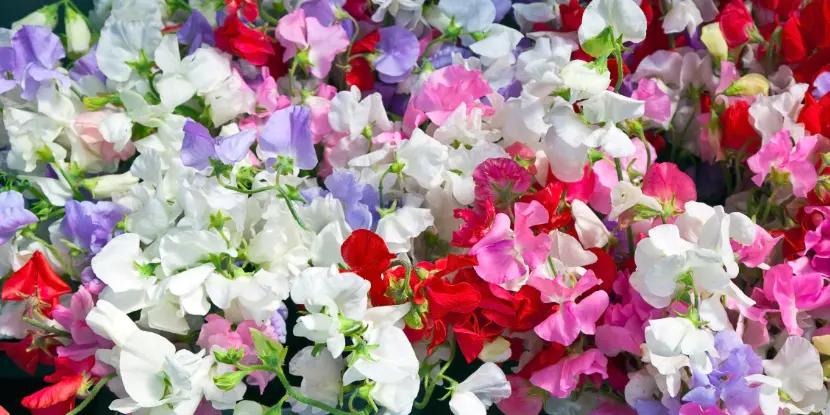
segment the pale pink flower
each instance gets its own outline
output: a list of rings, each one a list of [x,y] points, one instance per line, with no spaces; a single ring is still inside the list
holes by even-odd
[[[784,236],[773,237],[762,227],[756,225],[755,236],[752,245],[742,245],[736,241],[732,241],[733,250],[738,256],[740,262],[749,267],[757,268],[764,262],[774,248],[777,243]]]
[[[631,98],[638,100],[645,101],[644,118],[660,123],[670,120],[671,114],[671,101],[667,93],[660,88],[656,82],[648,78],[643,78],[638,83],[637,89],[632,93]]]
[[[755,174],[752,178],[753,182],[759,186],[763,184],[766,178],[773,170],[780,173],[788,173],[789,181],[792,185],[794,195],[800,197],[807,197],[807,193],[813,189],[817,182],[817,174],[814,166],[809,160],[809,156],[812,154],[817,142],[817,136],[803,137],[794,147],[791,140],[789,131],[785,129],[780,131],[772,136],[767,144],[761,147],[759,151],[747,160],[747,164]]]
[[[75,121],[75,130],[80,138],[87,146],[91,151],[101,157],[104,161],[109,162],[117,160],[127,160],[135,154],[136,149],[132,142],[128,142],[120,152],[114,150],[114,144],[105,140],[99,129],[101,123],[107,115],[111,115],[111,111],[104,110],[93,112],[84,112],[78,115]]]
[[[572,355],[564,358],[555,364],[535,372],[531,376],[530,380],[532,384],[548,391],[556,398],[567,398],[579,385],[582,375],[599,375],[603,380],[608,378],[607,369],[608,359],[598,349],[590,349],[578,355]]]
[[[276,37],[280,44],[286,49],[283,55],[283,61],[287,61],[302,51],[308,50],[308,60],[311,66],[310,72],[315,78],[322,79],[328,75],[333,61],[337,54],[346,50],[350,44],[350,40],[341,25],[324,26],[314,17],[306,17],[304,9],[298,8],[293,12],[281,18],[276,29]]]
[[[80,361],[95,354],[98,349],[110,349],[114,346],[113,342],[93,332],[86,322],[86,317],[95,305],[95,300],[85,287],[81,286],[76,293],[72,295],[69,309],[60,304],[56,305],[52,313],[52,318],[71,334],[71,341],[67,346],[58,346],[57,351],[58,357],[65,357],[75,361]],[[96,359],[93,373],[97,376],[104,376],[112,371],[112,368]]]

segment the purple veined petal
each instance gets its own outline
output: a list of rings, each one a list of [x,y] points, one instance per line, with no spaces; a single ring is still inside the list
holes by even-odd
[[[417,37],[411,32],[402,27],[396,26],[392,26],[379,29],[380,39],[376,48],[379,52],[379,56],[375,62],[375,67],[379,73],[392,77],[396,77],[401,76],[410,72],[417,61],[420,51],[420,46]]]
[[[310,128],[310,110],[306,107],[292,106],[279,110],[273,114],[262,129],[259,141],[260,150],[268,156],[281,155],[294,158],[294,167],[308,170],[313,169],[317,163],[317,156],[313,144]]]
[[[66,213],[60,227],[61,232],[66,239],[78,246],[89,251],[93,254],[98,252],[111,239],[113,230],[118,222],[122,220],[127,212],[126,208],[115,203],[103,201],[94,203],[86,201],[68,201],[65,206]]]
[[[182,143],[181,158],[184,165],[201,170],[210,166],[210,158],[215,156],[215,143],[208,130],[202,125],[192,121],[188,120],[184,127],[185,134]]]
[[[217,158],[224,164],[231,165],[241,161],[248,153],[250,147],[254,142],[256,138],[256,130],[245,130],[227,137],[219,137],[216,141],[215,149]]]
[[[65,51],[59,38],[48,28],[40,26],[23,25],[21,29],[12,37],[12,46],[16,53],[16,64],[18,71],[22,70],[28,63],[34,63],[41,67],[50,69],[55,67],[58,63],[65,55]]]

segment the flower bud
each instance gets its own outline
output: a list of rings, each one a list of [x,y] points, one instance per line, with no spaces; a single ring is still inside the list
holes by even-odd
[[[727,60],[729,49],[725,38],[720,28],[719,24],[716,22],[702,27],[700,39],[704,44],[712,57],[717,62]]]
[[[723,93],[728,96],[754,96],[759,94],[768,95],[769,93],[769,82],[763,75],[757,74],[747,74],[731,84]]]
[[[65,13],[65,27],[67,39],[67,46],[68,52],[75,53],[85,53],[89,48],[91,37],[91,32],[83,16],[81,15],[71,8],[66,8]]]
[[[133,186],[138,183],[138,179],[127,171],[126,173],[101,176],[84,180],[82,183],[83,186],[91,191],[96,198],[109,198],[114,194],[128,191]]]
[[[57,3],[45,6],[44,6],[12,24],[12,30],[19,30],[24,25],[43,26],[52,29],[56,27],[58,20],[58,8],[61,3]]]

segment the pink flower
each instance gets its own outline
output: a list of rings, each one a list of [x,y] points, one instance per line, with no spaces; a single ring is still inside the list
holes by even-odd
[[[809,258],[803,257],[789,263],[776,265],[764,273],[763,294],[770,301],[777,302],[781,314],[781,318],[790,335],[799,336],[803,335],[803,330],[798,326],[797,315],[799,311],[809,311],[830,304],[830,290],[825,284],[825,277],[820,273],[813,270],[809,266]]]
[[[479,70],[468,70],[462,65],[451,65],[433,72],[424,84],[419,92],[410,99],[403,121],[406,128],[411,131],[427,119],[427,118],[437,125],[441,126],[459,106],[465,104],[468,115],[475,107],[483,110],[483,116],[493,115],[494,111],[491,107],[482,104],[478,100],[493,91],[487,81],[482,78]]]
[[[664,122],[670,119],[671,115],[671,102],[666,92],[659,88],[658,84],[650,78],[643,78],[638,83],[637,89],[632,93],[631,98],[643,101],[645,101],[645,107],[644,118],[652,120],[658,123]]]
[[[752,245],[743,246],[736,242],[732,241],[734,252],[738,254],[740,262],[749,267],[757,268],[764,262],[774,248],[778,241],[783,238],[783,235],[774,238],[763,228],[756,225],[755,237],[753,241]]]
[[[602,404],[593,411],[592,411],[590,415],[637,415],[636,411],[624,403],[613,401],[604,401]]]
[[[511,236],[510,229],[510,218],[505,214],[501,213],[497,214],[492,226],[485,236],[470,249],[469,254],[477,258],[478,264],[474,268],[483,280],[495,284],[502,284],[523,277],[528,273],[528,269],[533,270],[546,261],[550,248],[550,237],[546,234],[534,235],[530,227],[547,222],[548,218],[547,212],[543,206],[535,201],[528,203],[515,203],[516,220],[515,237]]]
[[[301,63],[310,65],[310,73],[318,79],[324,79],[330,71],[332,62],[337,54],[346,50],[350,44],[350,40],[341,25],[324,26],[314,17],[306,17],[304,9],[300,8],[281,18],[276,29],[276,37],[280,44],[286,49],[283,55],[283,62],[300,55]]]
[[[542,275],[541,272],[535,272],[528,281],[529,285],[539,290],[542,295],[542,302],[551,302],[562,303],[571,302],[589,290],[601,284],[601,282],[595,275],[593,271],[588,271],[577,279],[575,283],[568,283],[564,279],[562,274],[552,279]],[[541,271],[541,268],[536,270]]]
[[[769,142],[763,146],[759,151],[747,160],[747,164],[756,175],[752,177],[753,182],[758,186],[762,185],[767,176],[774,171],[780,173],[788,173],[789,181],[792,185],[794,195],[800,197],[807,197],[807,193],[813,189],[817,182],[817,176],[815,168],[808,159],[817,144],[817,136],[810,136],[802,138],[794,147],[788,130],[782,130],[770,138]]]
[[[86,322],[86,315],[94,308],[95,302],[94,298],[82,285],[72,296],[70,302],[70,309],[58,304],[52,312],[52,318],[67,330],[72,335],[72,342],[65,346],[58,346],[57,351],[58,357],[65,357],[77,362],[94,355],[98,349],[110,349],[115,345],[110,341],[92,331]],[[96,361],[93,373],[97,376],[104,376],[113,370],[108,366]]]
[[[577,303],[569,301],[561,305],[558,311],[551,315],[541,323],[534,328],[534,332],[542,339],[568,346],[574,342],[580,333],[594,335],[596,328],[596,321],[602,316],[609,304],[608,294],[604,291],[597,291]]]
[[[111,111],[102,110],[94,112],[84,112],[78,115],[75,121],[75,129],[79,137],[93,153],[101,157],[104,161],[109,162],[117,160],[127,160],[134,154],[136,149],[132,142],[128,142],[120,152],[115,151],[113,144],[105,140],[99,129],[101,123],[107,115],[111,115]]]
[[[588,375],[597,374],[603,379],[607,379],[608,375],[606,371],[608,362],[607,358],[597,349],[592,349],[578,355],[572,355],[562,359],[557,363],[535,372],[531,375],[530,382],[534,385],[550,392],[554,397],[561,398],[567,398],[578,385],[582,375]]]
[[[644,195],[656,197],[664,206],[668,204],[676,211],[680,211],[684,210],[686,202],[697,200],[697,195],[694,181],[688,175],[683,172],[673,163],[656,163],[647,171],[643,180],[642,190]]]
[[[646,303],[638,292],[630,285],[628,272],[618,272],[617,279],[614,283],[613,287],[617,303],[609,305],[605,312],[604,319],[604,325],[597,327],[594,339],[598,349],[608,356],[615,356],[621,351],[627,351],[637,356],[641,354],[640,347],[645,341],[645,327],[650,319],[660,318],[664,313],[661,309],[657,309]]]
[[[473,172],[472,177],[475,184],[476,201],[490,200],[500,207],[506,207],[529,189],[532,181],[532,176],[527,170],[511,159],[507,158],[491,158],[478,165]]]
[[[542,394],[532,393],[532,384],[527,380],[519,376],[513,375],[507,375],[506,378],[511,386],[511,393],[509,397],[498,402],[496,404],[500,411],[506,415],[517,415],[536,414],[540,413],[544,405]]]

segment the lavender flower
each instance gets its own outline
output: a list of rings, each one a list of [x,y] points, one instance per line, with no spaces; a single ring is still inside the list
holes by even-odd
[[[349,225],[352,229],[371,229],[373,224],[379,219],[376,208],[379,202],[379,196],[377,191],[373,186],[360,182],[354,174],[350,171],[340,170],[332,173],[324,182],[326,187],[334,197],[341,201],[344,207],[346,220]]]
[[[183,139],[181,157],[184,165],[201,170],[210,166],[210,159],[216,159],[225,164],[231,165],[242,160],[247,154],[249,148],[256,139],[256,130],[244,130],[236,134],[214,140],[207,128],[195,122],[188,120],[184,127],[185,134]]]
[[[310,111],[308,107],[291,106],[275,112],[269,119],[261,131],[259,142],[259,149],[265,156],[272,160],[269,164],[273,164],[273,160],[276,156],[280,155],[294,159],[294,166],[303,169],[311,170],[317,165],[317,155],[313,145],[310,127]]]
[[[12,38],[12,47],[15,53],[15,63],[14,76],[15,80],[22,88],[21,97],[27,100],[32,100],[43,82],[54,79],[67,88],[71,83],[69,77],[54,69],[65,55],[65,51],[60,40],[50,29],[45,27],[24,25]]]
[[[215,45],[215,36],[212,27],[205,17],[197,10],[193,9],[191,15],[178,32],[177,37],[179,43],[190,46],[188,52],[188,56],[200,48],[203,43],[213,46]]]
[[[80,202],[72,200],[66,203],[65,208],[66,213],[60,227],[61,232],[67,240],[78,247],[88,251],[90,255],[96,254],[111,240],[113,231],[117,223],[123,219],[128,210],[115,203],[102,201],[96,203],[85,201]]]
[[[38,221],[37,216],[25,209],[25,202],[23,197],[18,191],[11,191],[0,193],[0,245],[4,244],[14,237],[17,231],[25,227]]]
[[[379,55],[374,63],[375,68],[384,82],[391,83],[397,82],[408,76],[418,59],[420,52],[420,46],[417,37],[411,32],[400,26],[391,26],[379,29],[380,39],[377,44],[376,49]]]

